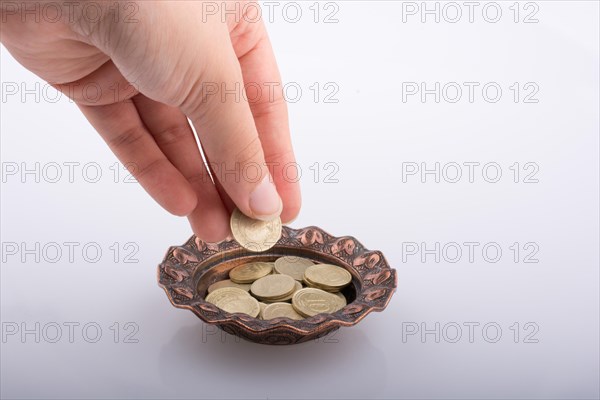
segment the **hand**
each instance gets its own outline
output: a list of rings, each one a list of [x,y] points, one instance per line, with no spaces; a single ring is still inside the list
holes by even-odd
[[[284,222],[292,220],[300,210],[300,185],[287,179],[285,166],[295,162],[289,132],[287,107],[281,91],[280,78],[273,52],[263,23],[252,16],[215,13],[214,6],[222,7],[223,3],[193,1],[171,2],[147,1],[117,3],[113,2],[94,2],[96,10],[83,12],[83,4],[63,10],[59,21],[26,13],[17,7],[27,7],[27,2],[2,3],[1,41],[19,62],[73,99],[121,162],[128,167],[142,186],[160,205],[173,214],[188,217],[193,230],[200,238],[209,241],[223,240],[229,233],[229,216],[235,205],[248,216],[259,219],[271,219],[280,215]],[[188,119],[196,129],[209,169],[203,161]],[[262,95],[249,92],[255,87],[262,87]],[[42,7],[43,3],[32,1],[29,8]],[[243,6],[238,9],[250,12],[257,8]],[[136,10],[134,15],[124,12],[126,8]],[[243,92],[244,87],[249,88],[247,97]],[[54,2],[54,7],[68,3]]]

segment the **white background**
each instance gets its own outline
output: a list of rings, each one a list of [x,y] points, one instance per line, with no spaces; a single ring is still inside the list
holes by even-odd
[[[183,243],[192,234],[186,220],[167,215],[136,183],[124,183],[124,169],[114,183],[113,156],[69,99],[54,101],[55,91],[43,89],[44,83],[23,68],[2,47],[1,159],[4,173],[1,194],[1,239],[3,247],[1,274],[1,398],[599,398],[599,275],[598,242],[599,58],[598,3],[593,1],[535,1],[537,23],[523,23],[523,16],[535,10],[521,2],[519,22],[515,23],[512,2],[499,2],[503,15],[497,24],[485,21],[478,7],[470,24],[466,15],[457,23],[403,14],[403,2],[336,2],[315,18],[313,2],[298,3],[304,13],[296,24],[277,7],[269,29],[285,82],[296,82],[302,89],[302,97],[290,106],[293,140],[302,171],[303,211],[292,227],[317,225],[336,235],[354,235],[368,248],[381,250],[398,273],[399,287],[388,308],[324,340],[287,347],[268,347],[240,341],[209,328],[191,313],[173,308],[156,282],[156,267],[169,246]],[[466,91],[458,103],[411,96],[403,101],[403,82],[434,84],[479,82],[473,102],[469,102]],[[455,171],[448,169],[437,184],[434,175],[401,177],[409,162],[430,167],[478,162],[472,184],[464,167],[461,181],[450,183]],[[57,183],[30,175],[6,175],[13,166],[33,168],[38,161],[41,168],[59,163],[64,177]],[[514,102],[513,83],[537,85],[536,103]],[[326,82],[337,84],[336,103],[316,101],[310,87],[318,81],[323,96]],[[24,82],[28,89],[40,82],[39,96],[4,95],[7,84]],[[62,244],[63,256],[54,263],[55,252],[21,256],[24,247],[35,248],[37,242],[41,249],[49,243]],[[490,103],[481,96],[482,85],[495,81],[504,90],[498,102]],[[99,262],[85,261],[81,248],[89,242],[103,251]],[[496,174],[482,175],[482,165],[497,162],[503,174],[497,183],[486,182]],[[97,162],[103,175],[98,183],[91,183],[93,168],[82,175],[82,165]],[[441,248],[457,242],[464,252],[457,262]],[[327,163],[335,163],[337,183],[325,180]],[[66,162],[79,162],[72,183],[68,181]],[[413,253],[414,244],[431,250],[439,243],[439,254]],[[63,242],[78,242],[72,263]],[[479,242],[471,263],[464,242]],[[503,251],[496,263],[494,250],[481,254],[485,243]],[[525,174],[535,169],[535,182],[525,183]],[[62,336],[53,344],[56,323],[62,327]],[[88,343],[96,336],[94,326],[103,329],[97,343]],[[19,246],[16,256],[6,250],[13,242]],[[513,166],[517,161],[521,171],[516,184]],[[336,23],[324,23],[323,18],[333,12]],[[71,344],[67,324],[76,323]],[[470,341],[467,323],[477,323]],[[462,336],[456,339],[455,325],[462,327]],[[112,244],[120,248],[116,263]]]

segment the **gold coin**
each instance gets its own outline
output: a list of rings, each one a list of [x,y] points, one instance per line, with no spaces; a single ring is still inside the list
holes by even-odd
[[[229,313],[243,313],[255,318],[257,317],[260,311],[260,307],[258,301],[247,292],[241,289],[232,287],[227,287],[225,288],[217,289],[211,293],[206,297],[206,301]]]
[[[276,274],[278,275],[269,275],[255,281],[251,286],[250,292],[256,297],[262,300],[276,299],[287,296],[292,293],[293,293],[296,286],[296,281],[289,276]]]
[[[265,320],[276,318],[283,317],[289,318],[295,320],[300,320],[304,318],[303,316],[296,312],[292,305],[288,303],[272,303],[265,308],[263,315]]]
[[[292,293],[284,297],[266,300],[265,298],[265,302],[269,303],[280,302],[286,302],[291,300],[296,291],[302,289],[302,285],[300,282],[296,281],[295,283],[295,287]]]
[[[303,282],[307,287],[316,288],[332,293],[338,293],[341,289],[341,288],[325,286],[326,285],[321,285],[311,281],[304,276]]]
[[[340,298],[332,294],[316,288],[306,288],[300,290],[295,293],[292,299],[292,304],[295,310],[300,314],[306,317],[311,317],[323,313],[332,313],[337,311],[345,306]]]
[[[317,286],[323,289],[338,291],[349,284],[352,279],[352,275],[344,268],[328,264],[318,264],[309,267],[305,270],[304,277],[307,283]]]
[[[242,284],[236,283],[228,279],[226,280],[219,281],[214,283],[208,287],[208,293],[210,293],[214,291],[215,290],[226,287],[235,287],[246,291],[247,293],[250,289],[250,284]]]
[[[236,283],[251,283],[258,279],[270,274],[273,267],[273,263],[263,262],[251,262],[253,263],[244,264],[234,268],[229,272],[229,276],[232,281]]]
[[[245,297],[250,296],[249,293],[239,288],[231,287],[227,287],[223,288],[217,289],[206,296],[205,300],[210,303],[214,304],[219,301],[219,299],[226,297]]]
[[[247,250],[254,252],[262,252],[272,248],[281,237],[282,225],[279,217],[270,221],[263,221],[250,218],[243,214],[239,209],[235,209],[231,216],[230,223],[232,233],[236,241]]]
[[[335,293],[331,293],[337,296],[339,298],[344,301],[346,301],[346,297],[340,292],[333,292]]]
[[[267,304],[262,302],[259,302],[260,311],[259,312],[259,318],[264,319],[263,314],[264,314],[264,310],[267,306]]]
[[[320,285],[313,282],[306,278],[306,275],[303,280],[303,283],[307,286],[305,287],[316,288],[332,293],[338,293],[340,290],[340,288],[324,286],[325,285]]]
[[[337,296],[340,300],[340,304],[344,304],[340,307],[340,309],[346,306],[347,304],[347,300],[345,296],[342,293],[338,292],[334,292],[336,293],[331,293]]]
[[[306,269],[314,264],[313,262],[307,259],[293,256],[284,256],[286,257],[281,257],[275,261],[274,270],[278,272],[276,273],[288,275],[298,281],[302,281],[304,274]]]
[[[306,278],[306,276],[304,276],[303,279],[303,283],[308,287],[318,288],[318,286]]]

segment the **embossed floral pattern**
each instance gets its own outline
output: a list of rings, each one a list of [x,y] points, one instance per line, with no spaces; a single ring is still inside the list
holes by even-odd
[[[351,326],[357,323],[371,311],[382,311],[387,305],[396,289],[397,283],[396,271],[390,267],[381,252],[367,250],[353,237],[335,237],[315,226],[296,230],[288,227],[283,227],[282,236],[274,249],[282,248],[301,252],[306,249],[336,260],[338,264],[348,269],[353,275],[353,281],[356,291],[356,299],[334,314],[322,314],[298,321],[282,318],[264,321],[241,314],[230,314],[205,301],[196,290],[197,282],[207,270],[206,264],[215,265],[215,258],[236,251],[244,251],[236,241],[224,241],[216,244],[206,243],[193,236],[182,246],[171,247],[158,269],[158,281],[175,307],[189,309],[205,322],[209,324],[215,324],[228,333],[239,336],[250,341],[266,344],[294,344],[318,338],[342,326]]]

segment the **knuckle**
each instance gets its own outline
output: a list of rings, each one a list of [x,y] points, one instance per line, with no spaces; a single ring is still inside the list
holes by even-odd
[[[242,169],[248,165],[252,163],[256,163],[263,159],[263,151],[261,143],[258,137],[254,137],[248,142],[239,147],[235,152],[233,156],[233,159],[236,165],[237,165]]]
[[[141,181],[145,178],[151,175],[156,171],[162,169],[160,168],[165,167],[168,162],[165,158],[157,158],[136,168],[134,168],[131,172],[134,177],[139,181]]]
[[[270,162],[275,164],[275,166],[283,166],[288,163],[295,163],[294,158],[294,152],[290,148],[286,150],[276,151],[272,151],[267,154],[265,154],[265,158],[269,160]]]
[[[201,72],[199,76],[193,79],[189,89],[184,93],[180,93],[176,95],[175,104],[184,110],[189,111],[188,114],[195,116],[196,119],[203,121],[207,120],[209,116],[217,116],[222,104],[220,98],[220,86],[217,80],[211,80],[206,77],[206,72]]]
[[[130,147],[137,143],[143,138],[144,134],[143,130],[136,127],[131,127],[121,132],[108,140],[109,147],[116,149],[120,149]]]
[[[279,93],[279,91],[274,91],[272,98],[266,98],[260,97],[256,100],[250,103],[252,107],[252,111],[255,118],[257,119],[265,117],[275,113],[281,113],[282,109],[285,110],[287,109],[287,103],[282,93]]]
[[[189,127],[184,125],[176,125],[174,126],[170,126],[164,129],[159,132],[153,134],[154,139],[159,146],[169,146],[178,143],[186,138],[191,133]]]

